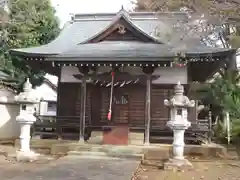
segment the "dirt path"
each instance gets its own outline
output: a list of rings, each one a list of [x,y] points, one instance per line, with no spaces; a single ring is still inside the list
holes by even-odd
[[[149,166],[143,166],[139,169],[138,178],[135,179],[138,180],[240,180],[240,161],[238,160],[223,160],[219,161],[215,161],[207,162],[208,161],[202,162],[193,162],[194,170],[182,172],[178,172],[164,171],[155,167]]]

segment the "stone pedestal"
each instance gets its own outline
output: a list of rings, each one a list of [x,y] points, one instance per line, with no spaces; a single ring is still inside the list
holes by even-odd
[[[173,142],[173,158],[176,159],[184,159],[184,145],[185,147],[184,137],[185,129],[186,129],[190,126],[190,122],[186,122],[182,124],[175,124],[174,122],[170,121],[169,121],[167,125],[172,129],[173,129],[173,135],[174,133]]]
[[[16,160],[19,161],[29,162],[37,160],[37,157],[40,155],[35,153],[30,150],[30,138],[31,140],[30,132],[31,126],[34,122],[35,121],[35,117],[30,115],[26,115],[20,114],[17,118],[16,120],[19,122],[20,126],[20,138],[19,136],[20,142],[20,148],[16,153]]]
[[[190,169],[193,167],[191,163],[184,157],[184,145],[185,147],[184,138],[184,134],[186,129],[190,127],[191,123],[187,121],[183,122],[182,121],[179,125],[177,121],[169,121],[166,125],[172,129],[173,129],[173,135],[174,133],[173,141],[173,145],[172,149],[173,157],[163,165],[165,170],[180,169]]]
[[[193,167],[192,163],[189,160],[185,159],[176,159],[172,158],[174,159],[169,159],[168,161],[164,163],[164,170],[186,170],[184,169],[188,170],[191,170]]]
[[[16,154],[16,160],[19,162],[32,162],[38,160],[40,156],[40,154],[38,154],[29,150],[30,151],[17,151]]]
[[[19,122],[20,126],[20,137],[19,135],[20,141],[20,151],[24,151],[26,152],[30,151],[30,140],[31,138],[30,133],[31,125],[32,125],[34,121],[34,117],[30,117],[32,118],[32,121],[26,121],[25,116],[21,117],[21,115],[17,116],[17,121]]]
[[[190,101],[187,97],[183,95],[184,91],[184,89],[180,82],[175,86],[174,91],[175,89],[175,94],[171,100],[170,101],[166,100],[164,100],[164,104],[170,108],[170,119],[167,123],[168,127],[173,130],[174,137],[173,138],[173,157],[167,161],[164,165],[164,169],[169,170],[169,169],[182,168],[192,168],[192,164],[186,159],[184,157],[184,147],[185,145],[184,140],[184,136],[185,130],[189,128],[191,124],[188,120],[188,108],[193,107],[194,107],[195,103],[194,101]]]

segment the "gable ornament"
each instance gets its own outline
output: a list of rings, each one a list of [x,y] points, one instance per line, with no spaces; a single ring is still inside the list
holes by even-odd
[[[120,34],[125,34],[126,33],[126,29],[124,25],[120,24],[117,25],[118,31]]]

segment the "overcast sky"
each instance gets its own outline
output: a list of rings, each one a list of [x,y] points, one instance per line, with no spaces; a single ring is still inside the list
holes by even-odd
[[[73,13],[93,13],[112,12],[118,12],[121,8],[122,4],[126,10],[131,9],[132,5],[132,0],[51,0],[53,5],[55,8],[57,12],[57,14],[55,14],[59,17],[61,24],[61,26],[67,21],[70,19],[70,14]]]

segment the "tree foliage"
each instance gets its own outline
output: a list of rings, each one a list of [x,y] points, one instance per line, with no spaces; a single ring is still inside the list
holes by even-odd
[[[19,48],[23,48],[43,45],[48,43],[54,39],[58,35],[59,31],[59,27],[58,20],[55,16],[55,10],[51,5],[50,0],[11,0],[9,19],[7,22],[2,22],[1,27],[1,36],[0,43],[1,41],[0,58],[0,67],[2,71],[8,74],[12,78],[16,79],[16,84],[14,84],[14,88],[21,89],[21,85],[25,80],[28,76],[34,86],[40,84],[44,78],[45,73],[41,71],[35,71],[28,66],[23,60],[23,59],[12,56],[10,56],[9,51],[10,49]]]
[[[195,89],[195,97],[201,101],[205,106],[208,112],[210,109],[212,113],[212,117],[214,124],[213,130],[216,138],[221,141],[226,142],[227,133],[226,122],[226,113],[229,113],[230,118],[231,122],[231,135],[233,139],[236,137],[240,136],[240,108],[239,110],[240,102],[240,75],[238,70],[231,70],[223,69],[214,77],[212,82],[201,85],[199,89]]]
[[[218,106],[226,111],[229,111],[234,116],[238,116],[240,119],[240,109],[238,108],[240,104],[240,88],[239,84],[240,80],[240,76],[238,71],[220,71],[217,77],[215,77],[212,83],[208,83],[202,86],[197,92],[198,95],[200,99],[202,99],[203,103],[206,104],[210,104],[214,106]]]

